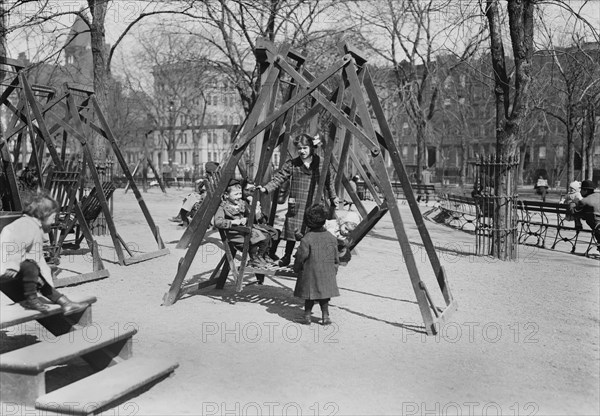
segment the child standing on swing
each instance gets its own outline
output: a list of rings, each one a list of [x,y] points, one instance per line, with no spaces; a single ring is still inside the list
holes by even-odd
[[[24,308],[45,312],[49,310],[49,305],[41,301],[38,295],[38,291],[52,302],[61,306],[64,316],[84,310],[89,304],[73,302],[54,288],[51,270],[44,258],[43,249],[43,236],[54,222],[59,207],[57,202],[47,194],[37,193],[30,195],[24,205],[23,216],[3,228],[0,234],[0,245],[2,253],[0,260],[0,282],[4,293],[15,302],[20,302]]]
[[[290,264],[298,233],[303,234],[305,230],[303,223],[306,208],[312,204],[321,174],[327,174],[325,189],[332,203],[337,207],[339,202],[336,194],[330,169],[323,171],[321,158],[315,154],[315,149],[319,142],[318,139],[307,134],[301,134],[292,141],[298,152],[298,157],[286,161],[282,168],[274,174],[272,179],[267,184],[258,187],[261,192],[270,193],[289,180],[290,182],[288,202],[288,209],[285,220],[282,239],[286,240],[285,254],[279,261],[279,266],[286,266]]]

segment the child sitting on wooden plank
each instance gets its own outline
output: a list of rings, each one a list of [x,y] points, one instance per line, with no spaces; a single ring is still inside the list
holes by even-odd
[[[266,256],[270,243],[270,237],[268,233],[259,230],[255,228],[247,229],[239,228],[247,225],[247,218],[250,212],[250,207],[248,203],[242,199],[242,188],[238,180],[232,179],[229,183],[222,197],[222,201],[216,212],[214,219],[214,226],[225,231],[228,241],[233,244],[236,250],[242,250],[244,242],[245,236],[247,232],[251,232],[249,252],[249,266],[259,268],[269,267],[272,263]],[[257,216],[263,214],[257,212]]]

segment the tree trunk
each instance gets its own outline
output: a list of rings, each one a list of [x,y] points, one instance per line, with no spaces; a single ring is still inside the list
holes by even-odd
[[[533,52],[533,18],[534,0],[508,0],[507,5],[510,37],[515,62],[513,98],[510,102],[510,83],[506,63],[506,56],[503,44],[502,25],[499,9],[500,0],[486,0],[486,16],[488,20],[490,33],[490,47],[495,87],[496,129],[496,162],[509,161],[516,152],[520,126],[526,114],[529,91],[531,64]],[[494,210],[492,256],[502,260],[508,260],[516,253],[513,246],[517,242],[510,239],[513,219],[509,217],[512,194],[516,191],[509,182],[508,170],[495,169],[494,178]]]
[[[108,79],[110,75],[110,69],[107,65],[107,53],[105,31],[105,22],[106,14],[110,0],[88,0],[88,4],[92,15],[92,20],[90,30],[91,44],[93,63],[93,78],[95,94],[99,105],[102,112],[105,113],[107,109],[108,97]],[[105,139],[99,135],[95,135],[92,144],[93,149],[92,153],[97,160],[102,161],[106,160],[107,152]]]
[[[586,177],[582,177],[582,179],[593,180],[593,164],[594,154],[593,150],[595,141],[595,134],[597,126],[596,117],[596,108],[593,104],[589,104],[586,110],[586,115],[584,121],[584,137],[583,135],[584,147],[586,154],[583,163],[586,168]]]
[[[461,145],[462,157],[460,169],[460,185],[463,186],[465,185],[467,181],[468,168],[469,148],[463,137],[461,141]]]
[[[426,121],[421,120],[417,123],[416,130],[417,151],[416,164],[417,162],[416,179],[417,183],[421,183],[421,174],[424,167],[427,166],[426,155]]]
[[[575,180],[575,168],[574,164],[575,158],[575,147],[573,129],[571,123],[571,117],[569,116],[566,130],[567,136],[567,185]]]

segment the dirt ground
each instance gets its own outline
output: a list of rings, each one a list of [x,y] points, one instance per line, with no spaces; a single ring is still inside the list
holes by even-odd
[[[339,268],[338,280],[341,296],[331,300],[332,327],[320,326],[318,305],[313,312],[314,320],[310,327],[295,323],[302,313],[302,302],[292,296],[295,279],[285,277],[267,278],[264,286],[248,285],[238,294],[230,282],[223,291],[210,288],[185,296],[169,308],[160,304],[175,276],[178,260],[186,254],[174,246],[184,230],[167,219],[176,214],[185,190],[169,189],[168,196],[153,188],[143,196],[171,254],[126,267],[117,265],[109,237],[98,238],[109,278],[62,289],[68,295],[97,295],[98,301],[93,307],[94,320],[105,325],[137,327],[133,355],[174,359],[180,364],[175,374],[104,414],[135,415],[296,415],[456,415],[600,415],[600,330],[599,261],[563,252],[520,246],[519,260],[510,263],[474,255],[474,236],[431,222],[426,222],[459,308],[436,336],[425,336],[422,319],[389,214],[385,216],[359,246],[349,266]],[[115,192],[115,218],[120,235],[138,252],[157,250],[133,193]],[[443,303],[417,230],[407,205],[399,206],[418,266],[437,304]],[[210,243],[199,249],[187,279],[206,278],[221,256],[221,251]],[[68,270],[91,271],[91,265],[74,256],[62,258],[63,275],[73,273]]]

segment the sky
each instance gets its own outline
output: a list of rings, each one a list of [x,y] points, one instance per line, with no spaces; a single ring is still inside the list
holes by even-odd
[[[75,18],[72,14],[62,17],[59,22],[46,25],[43,30],[29,31],[16,31],[9,34],[8,39],[8,49],[10,57],[17,58],[20,52],[25,52],[30,60],[37,61],[48,56],[52,50],[63,45],[66,39],[69,27],[73,24]],[[124,30],[140,13],[175,4],[175,2],[157,2],[122,0],[114,0],[111,4],[106,20],[106,35],[108,44],[113,44]],[[579,33],[583,33],[584,27],[565,11],[553,6],[544,5],[541,12],[553,35],[555,46],[565,46],[571,42],[571,35],[575,24]],[[140,30],[147,30],[152,28],[152,21],[150,20],[131,32],[117,49],[112,69],[114,73],[118,74],[136,49],[136,34]],[[579,0],[566,0],[567,5],[579,12],[592,25],[600,29],[600,0],[595,0],[586,2]],[[67,0],[50,0],[48,4],[51,12],[68,13],[87,7],[87,1]],[[21,9],[21,16],[33,16],[39,11],[34,1]],[[456,0],[464,5],[477,4],[477,0]],[[48,38],[55,38],[57,43],[53,44],[48,42]],[[371,5],[383,0],[370,0]],[[439,19],[443,22],[444,14],[440,13]],[[332,24],[325,20],[322,24]],[[13,18],[9,24],[15,24]],[[10,6],[11,0],[5,2]],[[59,34],[57,40],[55,34]]]

